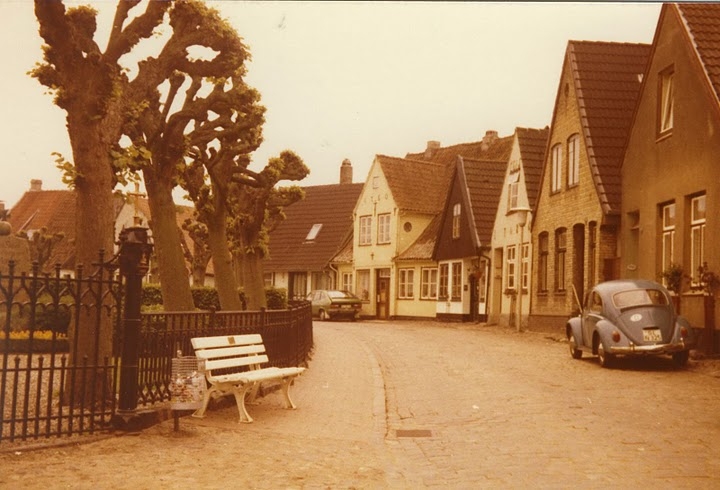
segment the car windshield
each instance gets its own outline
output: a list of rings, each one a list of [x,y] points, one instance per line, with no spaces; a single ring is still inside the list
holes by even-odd
[[[655,305],[668,305],[668,300],[666,296],[662,291],[655,289],[634,289],[615,293],[612,298],[614,306],[619,309],[625,309],[638,306]]]
[[[334,291],[330,290],[332,291],[327,291],[329,297],[335,299],[350,298],[354,298],[354,295],[346,291]]]

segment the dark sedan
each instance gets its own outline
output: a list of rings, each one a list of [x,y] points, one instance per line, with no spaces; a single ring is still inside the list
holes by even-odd
[[[342,290],[316,290],[309,293],[306,299],[312,302],[312,314],[322,320],[342,318],[346,318],[353,321],[357,319],[362,306],[362,301],[350,292]]]
[[[565,327],[571,356],[576,359],[582,358],[583,351],[597,356],[602,367],[610,367],[616,356],[670,355],[677,366],[683,366],[688,362],[690,350],[695,344],[692,330],[687,320],[676,314],[669,293],[661,284],[647,280],[615,280],[598,284],[587,294],[579,316],[570,319]]]

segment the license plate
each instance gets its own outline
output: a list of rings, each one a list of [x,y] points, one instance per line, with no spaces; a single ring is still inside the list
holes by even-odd
[[[344,309],[351,309],[352,307],[352,305],[342,305],[341,308]]]
[[[643,332],[643,340],[646,342],[658,342],[662,340],[660,329],[644,329]]]

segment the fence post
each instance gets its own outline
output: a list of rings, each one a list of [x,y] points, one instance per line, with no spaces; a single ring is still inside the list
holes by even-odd
[[[125,279],[125,305],[123,313],[123,321],[124,335],[121,354],[121,360],[118,409],[116,417],[115,425],[133,431],[137,426],[138,376],[138,366],[140,343],[142,280],[148,270],[152,246],[149,242],[148,229],[143,227],[130,227],[122,230],[119,237],[120,250],[119,255],[120,272]]]

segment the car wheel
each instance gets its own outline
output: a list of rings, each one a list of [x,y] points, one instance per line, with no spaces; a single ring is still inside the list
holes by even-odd
[[[611,354],[606,352],[603,345],[601,341],[598,340],[597,353],[598,359],[601,367],[607,368],[611,367],[615,357]]]
[[[582,356],[582,350],[578,349],[577,346],[573,333],[570,333],[568,340],[568,343],[571,357],[574,359],[580,359]]]
[[[689,358],[689,349],[684,351],[676,352],[672,354],[672,359],[675,366],[680,367],[684,367],[687,365]]]
[[[320,310],[319,314],[320,320],[324,321],[328,321],[330,318],[328,314],[325,310]]]

